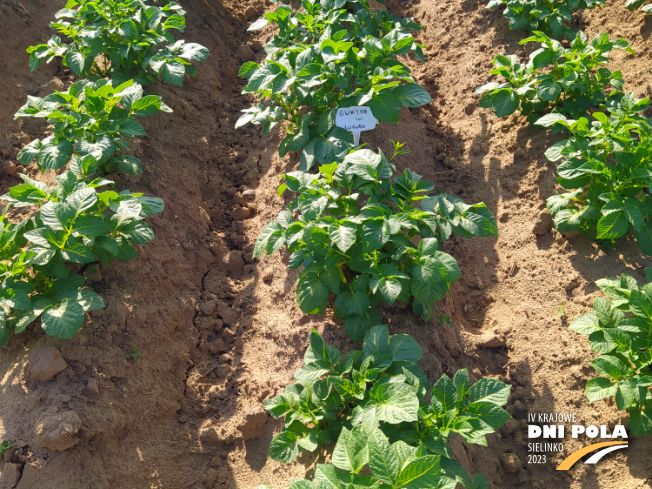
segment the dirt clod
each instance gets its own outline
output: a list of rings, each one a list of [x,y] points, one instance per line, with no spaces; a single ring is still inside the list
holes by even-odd
[[[241,44],[237,49],[235,55],[236,59],[242,63],[255,60],[255,54],[251,48],[245,44]]]
[[[0,489],[11,489],[15,488],[19,481],[21,477],[21,464],[11,463],[5,463],[0,469]]]
[[[239,221],[244,220],[250,217],[251,213],[251,210],[247,207],[236,206],[233,212],[233,217],[234,219]]]
[[[256,438],[260,435],[260,431],[266,422],[269,414],[260,406],[250,408],[245,415],[243,424],[239,427],[244,441]]]
[[[0,173],[1,173],[5,175],[15,175],[17,172],[17,166],[14,162],[10,161],[5,161],[0,164]]]
[[[505,453],[500,456],[500,462],[505,471],[509,473],[513,473],[517,472],[522,469],[522,464],[519,458],[516,454],[512,453]]]
[[[87,393],[95,395],[99,394],[99,385],[96,379],[92,378],[88,380],[86,388]]]
[[[220,439],[218,434],[216,430],[212,425],[209,425],[201,428],[199,434],[199,438],[202,443],[209,444],[214,444],[218,443]]]
[[[498,333],[499,334],[486,334],[479,337],[477,342],[478,346],[485,348],[498,348],[506,346],[506,341],[505,337]]]
[[[231,307],[224,303],[220,303],[217,308],[217,312],[220,317],[223,321],[225,325],[230,326],[235,325],[240,317],[240,313]]]
[[[542,235],[551,230],[553,225],[553,221],[552,217],[547,210],[545,210],[539,214],[538,220],[534,225],[531,232],[537,235]]]
[[[30,354],[28,366],[28,376],[30,379],[42,382],[51,380],[55,376],[67,368],[67,364],[57,349],[49,346],[42,346]]]
[[[211,316],[215,310],[217,306],[217,301],[213,300],[203,302],[200,306],[200,310],[203,315],[207,316]]]
[[[79,441],[76,435],[81,427],[82,422],[77,413],[73,411],[66,411],[61,413],[56,413],[48,416],[37,425],[35,432],[37,445],[42,448],[45,448],[56,451],[64,451],[76,445]]]
[[[243,253],[239,250],[232,250],[225,255],[223,259],[224,266],[227,272],[236,273],[242,270],[245,264],[243,257]]]
[[[257,16],[258,14],[257,10],[252,6],[249,6],[245,11],[245,18],[246,16],[247,20],[250,20]]]
[[[206,480],[206,487],[208,488],[212,488],[217,480],[219,473],[216,469],[212,468],[211,468],[207,471]]]

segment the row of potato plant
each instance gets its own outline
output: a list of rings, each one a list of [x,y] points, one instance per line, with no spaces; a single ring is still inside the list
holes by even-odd
[[[142,0],[70,1],[57,14],[51,26],[69,39],[65,42],[56,34],[47,44],[28,47],[31,70],[56,58],[78,75],[89,77],[72,84],[66,92],[57,91],[43,98],[28,96],[28,101],[16,114],[16,118],[27,117],[46,119],[51,135],[33,141],[21,149],[17,158],[23,166],[36,160],[42,172],[57,171],[56,185],[52,187],[21,174],[24,183],[13,187],[2,198],[7,204],[0,217],[0,276],[2,283],[0,300],[0,347],[8,342],[10,329],[19,334],[39,318],[46,334],[60,338],[72,338],[84,324],[85,312],[103,308],[105,303],[99,295],[85,288],[84,270],[98,262],[108,265],[114,259],[125,261],[137,257],[136,247],[154,238],[153,230],[142,220],[163,210],[163,200],[124,190],[119,192],[110,189],[115,183],[102,176],[118,170],[128,174],[143,174],[139,158],[123,153],[129,150],[128,140],[147,134],[135,118],[152,116],[160,111],[172,112],[159,96],[145,94],[143,87],[158,78],[181,85],[184,74],[196,74],[191,62],[205,60],[209,52],[198,44],[176,41],[168,31],[174,29],[183,31],[185,13],[175,1],[161,7],[149,5]],[[31,217],[20,221],[15,208],[26,208]],[[172,43],[165,47],[157,46],[164,41]]]
[[[606,0],[488,0],[486,8],[492,9],[504,6],[504,15],[509,21],[509,27],[514,30],[525,29],[532,31],[540,31],[556,39],[566,38],[570,40],[574,38],[578,32],[570,27],[573,22],[573,14],[580,10],[587,9],[601,8],[606,4]],[[652,4],[643,5],[647,0],[625,0],[626,7],[632,10],[640,8],[643,12],[648,13],[652,12]]]
[[[476,474],[471,478],[459,462],[452,458],[451,449],[446,443],[455,432],[467,442],[487,446],[486,436],[502,426],[511,416],[501,407],[508,402],[511,387],[495,379],[484,378],[472,385],[467,369],[457,371],[453,379],[443,374],[433,387],[424,372],[416,365],[423,353],[419,344],[409,335],[390,335],[387,325],[376,325],[365,333],[362,350],[350,351],[343,357],[337,349],[325,343],[322,337],[313,329],[302,367],[294,374],[294,383],[286,386],[284,392],[265,402],[265,408],[272,416],[285,418],[284,429],[271,441],[270,458],[286,464],[296,459],[302,449],[313,453],[318,447],[335,443],[330,464],[318,464],[312,481],[292,481],[290,489],[322,488],[343,489],[353,486],[376,487],[380,483],[395,488],[441,488],[454,489],[458,483],[469,489],[487,488],[487,482],[483,474]],[[372,475],[359,475],[367,465]]]
[[[551,128],[553,133],[565,133],[571,136],[554,144],[544,154],[550,162],[561,162],[557,169],[559,185],[569,192],[550,196],[546,203],[556,229],[562,233],[582,232],[605,247],[613,249],[616,240],[632,232],[641,251],[652,257],[652,165],[652,120],[641,115],[650,107],[649,98],[637,99],[633,93],[623,93],[623,73],[606,69],[609,53],[616,48],[634,54],[628,42],[622,39],[610,40],[607,32],[589,41],[583,32],[572,33],[568,49],[542,31],[535,31],[533,35],[519,43],[539,42],[542,46],[531,53],[526,64],[520,63],[516,55],[495,57],[493,74],[508,79],[503,83],[492,82],[477,89],[482,107],[492,108],[497,117],[509,116],[518,110],[538,127]],[[607,298],[595,298],[592,313],[579,316],[570,324],[570,329],[587,336],[592,350],[602,355],[590,363],[601,376],[591,379],[585,387],[590,402],[614,396],[618,410],[626,410],[630,414],[629,427],[634,437],[652,433],[652,375],[650,371],[652,342],[652,283],[639,287],[634,277],[624,274],[618,279],[601,279],[596,282]],[[549,22],[556,37],[561,37],[561,23],[535,3],[516,1],[506,3],[539,11],[537,20],[530,19],[530,29],[542,28],[541,22]],[[629,8],[638,8],[643,2],[627,2]],[[511,17],[510,24],[517,21],[526,26],[523,18]],[[559,10],[566,8],[566,2],[554,2]],[[647,268],[647,279],[652,281],[652,269]],[[571,20],[570,10],[566,9],[565,19]]]
[[[472,386],[467,370],[458,371],[453,380],[444,374],[432,389],[425,373],[417,366],[423,350],[409,335],[390,335],[375,304],[392,304],[396,301],[412,302],[413,311],[427,321],[433,317],[434,305],[462,275],[454,258],[443,251],[443,244],[453,233],[464,238],[498,235],[495,219],[484,203],[467,205],[459,198],[434,189],[434,185],[408,169],[395,176],[394,157],[404,152],[396,142],[393,157],[354,145],[352,135],[334,124],[336,109],[366,104],[379,122],[398,122],[400,108],[422,106],[432,101],[426,90],[416,83],[398,56],[412,53],[424,62],[422,47],[412,35],[422,27],[410,20],[394,17],[385,10],[373,10],[366,0],[304,0],[298,12],[283,4],[250,27],[254,31],[273,23],[279,30],[265,47],[266,58],[262,63],[248,62],[240,69],[240,76],[249,80],[242,93],[256,95],[259,101],[242,115],[236,127],[249,123],[261,125],[266,136],[278,125],[286,134],[279,148],[280,156],[301,151],[299,170],[284,174],[279,196],[288,191],[296,195],[275,220],[267,224],[255,244],[254,258],[288,248],[290,268],[302,268],[296,288],[299,307],[307,314],[323,313],[332,302],[336,316],[344,319],[345,330],[352,341],[362,342],[362,350],[342,354],[313,329],[304,362],[285,391],[264,403],[272,417],[285,417],[284,429],[272,440],[269,457],[284,464],[294,461],[302,450],[314,451],[320,446],[335,444],[331,464],[317,464],[313,480],[291,481],[290,489],[390,486],[394,488],[454,488],[459,483],[470,489],[487,488],[485,476],[477,473],[472,479],[452,455],[446,441],[456,432],[469,442],[486,446],[486,436],[502,426],[510,416],[500,407],[508,401],[510,386],[493,379],[482,379]]]
[[[267,58],[261,63],[247,62],[242,67],[238,75],[249,80],[243,93],[252,94],[268,103],[257,103],[245,111],[235,127],[250,123],[262,126],[265,136],[279,124],[287,134],[278,150],[282,157],[289,152],[302,152],[300,169],[306,171],[318,163],[325,165],[341,161],[353,147],[353,138],[350,133],[334,125],[337,108],[368,105],[379,122],[397,122],[402,107],[416,108],[430,103],[432,99],[426,90],[415,82],[408,67],[399,61],[398,56],[412,53],[421,61],[425,60],[421,46],[412,35],[422,28],[410,19],[396,18],[385,10],[372,10],[367,0],[352,1],[342,0],[323,1],[303,0],[301,12],[295,12],[288,6],[282,5],[274,12],[267,13],[249,29],[257,30],[269,23],[278,26],[279,31],[265,47]]]
[[[493,74],[505,77],[506,83],[493,82],[478,88],[476,92],[482,95],[481,107],[492,108],[497,117],[506,117],[518,110],[538,127],[551,128],[553,133],[566,132],[571,138],[553,144],[544,154],[551,162],[562,161],[557,169],[559,184],[569,192],[547,198],[547,206],[557,230],[563,233],[580,232],[597,241],[605,249],[613,249],[617,240],[633,232],[641,252],[652,256],[652,200],[650,196],[652,169],[650,165],[652,120],[639,114],[649,108],[649,99],[636,99],[632,93],[623,93],[623,73],[606,69],[609,53],[616,48],[634,54],[628,42],[622,39],[610,40],[608,33],[596,36],[589,42],[585,33],[579,32],[568,48],[539,31],[520,43],[541,42],[541,48],[530,53],[528,64],[520,64],[516,55],[495,57]]]
[[[594,300],[592,313],[581,315],[571,323],[570,328],[579,334],[587,335],[592,350],[600,355],[591,361],[591,366],[601,375],[588,381],[585,390],[590,402],[613,397],[618,410],[626,410],[629,414],[629,429],[635,437],[652,433],[652,331],[652,268],[646,268],[647,283],[640,287],[634,278],[626,274],[616,278],[598,280],[596,283],[607,298],[598,297]]]

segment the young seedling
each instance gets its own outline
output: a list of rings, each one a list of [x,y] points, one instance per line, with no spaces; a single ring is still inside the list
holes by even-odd
[[[392,142],[393,148],[393,155],[388,161],[393,162],[396,157],[401,155],[404,154],[408,154],[410,150],[406,150],[402,149],[405,145],[405,143],[396,142],[396,141],[390,139],[391,144]]]
[[[130,360],[131,360],[135,363],[136,363],[141,355],[136,348],[132,348],[132,350],[128,353],[125,354],[125,358],[126,357]]]
[[[8,449],[9,450],[13,445],[13,442],[7,440],[3,440],[1,444],[0,445],[0,457],[4,456],[4,455]]]
[[[438,323],[442,326],[445,324],[447,324],[452,327],[455,327],[454,323],[452,322],[450,317],[448,316],[443,315],[439,315],[437,316],[438,320]]]
[[[560,318],[562,318],[566,317],[565,306],[565,305],[566,304],[562,303],[558,305],[557,309],[557,313]]]

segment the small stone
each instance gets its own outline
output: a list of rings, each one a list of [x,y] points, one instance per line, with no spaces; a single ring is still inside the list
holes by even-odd
[[[88,380],[86,388],[87,393],[96,395],[99,394],[99,385],[96,379],[92,378]]]
[[[67,364],[57,349],[49,346],[42,346],[36,350],[30,355],[28,365],[28,378],[38,381],[47,381],[52,379],[53,377],[67,368]]]
[[[242,192],[242,195],[245,201],[253,201],[255,198],[256,194],[255,190],[249,189]]]
[[[465,107],[464,111],[466,115],[470,115],[474,112],[475,108],[475,104],[473,103],[471,104],[470,104]]]
[[[549,231],[553,225],[553,221],[552,217],[546,209],[539,216],[537,222],[533,225],[532,233],[538,235],[542,235]]]
[[[512,453],[505,453],[500,456],[500,462],[504,469],[508,473],[513,473],[517,472],[522,469],[522,464],[519,458],[516,454]]]
[[[255,54],[251,48],[245,44],[241,44],[237,49],[235,53],[235,57],[239,61],[243,63],[250,61],[255,61]]]
[[[233,211],[232,215],[235,220],[241,221],[246,219],[250,217],[251,213],[251,210],[247,207],[243,207],[236,205],[235,209]]]
[[[9,463],[5,463],[0,473],[0,489],[13,489],[18,483],[21,477],[21,464]]]
[[[240,314],[236,310],[224,303],[220,303],[217,308],[217,312],[218,314],[227,326],[231,326],[236,324],[240,317]]]
[[[201,313],[205,316],[211,316],[215,310],[217,306],[217,301],[213,300],[203,302],[200,306],[200,309]]]
[[[219,361],[222,363],[231,363],[232,361],[232,356],[228,354],[225,353],[220,356]]]
[[[247,275],[251,273],[253,269],[252,265],[248,264],[247,266],[246,264],[243,270],[245,275]]]

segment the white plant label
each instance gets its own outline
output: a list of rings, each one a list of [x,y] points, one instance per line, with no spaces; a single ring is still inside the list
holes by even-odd
[[[336,116],[336,125],[352,133],[354,137],[354,144],[359,147],[361,132],[376,129],[377,122],[370,108],[365,106],[356,106],[358,107],[338,108]]]

